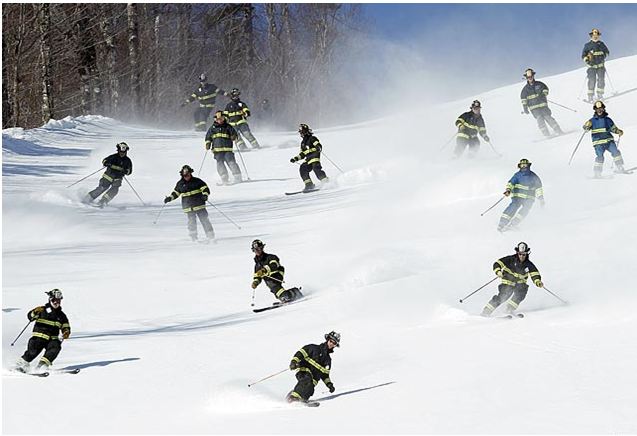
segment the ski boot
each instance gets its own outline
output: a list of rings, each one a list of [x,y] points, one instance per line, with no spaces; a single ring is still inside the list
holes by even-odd
[[[37,366],[35,370],[35,373],[45,373],[49,371],[50,365],[47,363],[43,361],[40,361]]]
[[[303,190],[303,192],[308,192],[313,190],[316,189],[316,185],[315,187],[314,183],[310,182],[309,184],[306,184]]]
[[[15,371],[23,373],[29,373],[30,371],[30,363],[21,358],[16,362],[15,369],[14,367]]]

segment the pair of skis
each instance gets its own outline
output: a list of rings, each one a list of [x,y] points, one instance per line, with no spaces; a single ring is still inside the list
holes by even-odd
[[[78,374],[80,371],[79,367],[74,369],[66,370],[52,370],[44,372],[28,373],[21,372],[19,371],[14,371],[19,374],[28,375],[42,378],[47,377],[52,373],[55,374]]]
[[[284,303],[280,302],[276,302],[274,303],[270,306],[254,309],[253,310],[254,313],[258,313],[271,310],[282,307],[298,303],[308,298],[306,297],[302,297],[295,300],[288,302]]]

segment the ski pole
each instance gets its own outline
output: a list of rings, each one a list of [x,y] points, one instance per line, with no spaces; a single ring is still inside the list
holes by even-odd
[[[453,139],[457,136],[457,132],[455,133],[454,133],[452,137],[446,142],[445,143],[439,150],[440,151],[441,151],[448,146],[447,145],[451,143]]]
[[[573,112],[577,112],[577,110],[571,108],[563,105],[554,101],[547,99],[547,101],[551,103],[566,109]]]
[[[494,204],[482,213],[481,214],[480,216],[484,216],[486,213],[492,209],[498,204],[506,197],[504,196],[501,198]]]
[[[225,214],[215,205],[211,202],[208,200],[206,201],[212,206],[222,215],[230,222],[235,225],[238,229],[241,229],[241,227],[235,222],[231,219]]]
[[[244,168],[245,174],[246,174],[247,180],[251,180],[248,173],[247,168],[243,159],[240,147],[237,146],[237,150],[239,154],[240,158],[241,161]]]
[[[31,323],[33,321],[29,321],[18,335],[15,339],[15,340],[9,345],[14,346],[15,343],[28,327]]]
[[[498,157],[502,157],[502,153],[501,155],[495,148],[490,141],[487,141],[487,142],[491,147],[494,152],[495,152]]]
[[[320,153],[333,165],[343,174],[344,174],[344,171],[337,165],[322,151]]]
[[[462,303],[471,296],[491,283],[499,278],[497,275],[496,277],[491,280],[480,287],[465,297],[459,300],[460,303]]]
[[[585,77],[581,88],[580,87],[580,91],[578,95],[578,99],[582,99],[582,93],[585,88],[587,81],[587,77]]]
[[[95,174],[100,171],[105,167],[103,166],[97,170],[88,175],[73,183],[65,187],[68,188],[69,188]]]
[[[137,197],[139,199],[143,206],[147,206],[146,205],[142,199],[132,185],[125,176],[123,178],[131,188]]]
[[[259,380],[252,383],[248,384],[248,387],[250,387],[256,384],[273,377],[281,374],[284,372],[289,371],[289,367],[285,369],[280,371],[265,377]]]
[[[569,160],[568,165],[570,165],[577,150],[582,140],[587,132],[588,131],[584,131],[577,143],[571,155]]]
[[[206,150],[204,154],[204,157],[203,157],[201,165],[199,171],[200,176],[204,165],[204,163],[205,162],[208,152],[208,150]]]
[[[552,295],[564,304],[567,305],[568,303],[564,300],[552,292],[544,286],[542,288]]]
[[[161,208],[154,221],[153,220],[153,224],[157,224],[158,220],[166,205],[166,203],[164,203]]]
[[[251,306],[255,306],[255,293],[256,289],[253,289],[252,291],[252,295]]]
[[[615,89],[614,85],[613,85],[607,70],[605,68],[605,74],[608,79],[609,83],[613,89],[613,94],[617,94],[616,87]]]

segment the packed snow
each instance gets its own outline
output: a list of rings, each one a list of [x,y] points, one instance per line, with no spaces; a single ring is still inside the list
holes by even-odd
[[[544,142],[533,118],[520,114],[520,82],[454,102],[422,107],[410,103],[409,112],[362,124],[314,131],[324,146],[323,165],[331,181],[318,192],[289,196],[283,193],[303,189],[297,166],[288,160],[298,153],[298,133],[254,131],[264,148],[242,154],[252,183],[221,187],[211,155],[204,160],[203,132],[164,131],[92,115],[53,121],[38,129],[4,129],[3,153],[2,432],[63,434],[122,433],[637,433],[637,311],[633,271],[637,254],[637,174],[592,181],[593,149],[587,134],[570,166],[567,161],[593,110],[577,97],[585,72],[581,69],[550,77],[537,76],[551,88],[549,99],[577,109],[577,113],[550,106],[566,134]],[[47,301],[44,292],[57,287],[64,292],[63,308],[73,329],[53,367],[83,369],[79,375],[53,374],[47,378],[28,377],[10,371],[25,348],[31,329],[10,346],[27,321],[26,312]],[[519,241],[527,242],[547,288],[569,302],[566,306],[533,284],[521,308],[525,319],[484,319],[477,315],[496,290],[497,281],[460,304],[458,300],[493,278],[492,262],[511,253]],[[289,371],[248,388],[247,384],[286,368],[293,354],[306,343],[320,343],[331,329],[342,333],[341,347],[334,352],[331,376],[337,391],[331,395],[321,382],[313,398],[322,400],[319,408],[290,407],[283,399],[297,381]],[[212,207],[208,208],[217,236],[217,244],[192,244],[178,200],[163,208],[162,198],[173,190],[181,165],[190,164],[212,189],[211,201],[242,228],[237,228]],[[286,268],[286,286],[302,286],[307,301],[255,315],[251,309],[253,263],[250,242],[261,238]],[[545,185],[546,209],[536,205],[519,230],[500,234],[495,230],[506,200],[481,218],[480,213],[499,199],[520,158],[528,158]],[[120,141],[128,142],[134,171],[128,179],[144,202],[124,183],[118,196],[104,210],[86,206],[79,200],[98,183],[99,173],[70,188],[65,187],[97,169]],[[484,143],[476,159],[451,160],[452,144],[439,151],[454,133],[454,121],[476,97],[481,101],[488,132],[501,158]],[[607,100],[607,111],[624,133],[619,147],[629,168],[637,164],[636,91]],[[636,88],[637,56],[607,62],[617,91]],[[256,307],[271,305],[273,297],[263,284],[256,290]],[[608,153],[604,173],[613,174]],[[342,174],[326,158],[344,170]]]

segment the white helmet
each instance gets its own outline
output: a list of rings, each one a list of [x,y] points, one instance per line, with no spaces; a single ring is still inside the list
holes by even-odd
[[[118,152],[127,152],[130,148],[127,143],[123,142],[121,142],[116,145]]]

